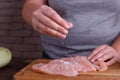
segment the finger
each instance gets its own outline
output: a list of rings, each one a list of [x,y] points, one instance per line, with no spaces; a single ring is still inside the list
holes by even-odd
[[[108,65],[108,66],[113,64],[118,61],[117,60],[116,58],[114,58],[110,59],[107,63],[106,61],[106,65]]]
[[[101,58],[99,57],[103,57],[102,56],[109,53],[110,52],[112,51],[108,48],[105,48],[103,49],[94,55],[90,60],[93,62],[99,59]]]
[[[41,12],[48,17],[57,23],[62,26],[66,29],[68,29],[72,27],[73,26],[68,24],[70,23],[66,21],[54,10],[52,8],[45,5],[44,4],[41,8]]]
[[[98,59],[98,60],[105,61],[106,61],[114,57],[115,56],[111,53],[113,52],[109,52],[105,54],[99,58]]]
[[[46,27],[46,30],[42,32],[45,34],[53,37],[64,39],[66,38],[66,35],[64,35],[56,31],[51,29],[52,28]]]
[[[54,30],[66,35],[68,32],[68,31],[61,26],[56,23],[44,15],[40,13],[38,13],[40,14],[36,13],[35,18],[39,20],[38,21],[49,27]]]
[[[97,67],[96,67],[98,71],[104,71],[104,70],[107,70],[107,66],[105,62],[101,61],[98,60],[94,62],[95,65],[97,65]],[[99,66],[99,67],[98,66]]]
[[[33,29],[41,33],[41,29],[39,28],[40,26],[43,27],[39,24],[38,20],[33,17],[32,18],[32,23]]]
[[[39,32],[43,34],[44,34],[58,38],[61,38],[63,39],[67,36],[65,35],[64,35],[58,32],[53,30],[48,27],[47,27],[41,23],[40,23],[36,20],[34,20],[36,24],[34,25],[34,29]]]
[[[32,23],[33,29],[41,33],[43,33],[44,27],[45,26],[38,21],[38,20],[33,17],[32,19]]]
[[[104,45],[102,45],[100,46],[93,50],[93,51],[88,57],[88,59],[92,59],[97,53],[103,49],[104,49],[108,46]]]

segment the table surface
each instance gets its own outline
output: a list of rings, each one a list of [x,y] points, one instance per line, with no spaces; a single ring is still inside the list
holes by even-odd
[[[27,59],[27,60],[20,58],[14,58],[16,57],[12,58],[11,62],[5,67],[1,68],[0,69],[0,80],[13,80],[13,75],[21,69],[32,61],[32,59]]]

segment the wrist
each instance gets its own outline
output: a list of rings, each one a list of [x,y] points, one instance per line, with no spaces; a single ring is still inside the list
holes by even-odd
[[[32,25],[32,16],[34,11],[38,9],[43,5],[47,5],[47,0],[27,0],[24,4],[22,12],[22,16],[26,23],[28,23],[31,27]]]

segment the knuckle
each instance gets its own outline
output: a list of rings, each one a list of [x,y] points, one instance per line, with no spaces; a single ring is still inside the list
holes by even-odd
[[[109,50],[115,50],[111,47],[108,47]]]
[[[60,36],[59,33],[58,33],[55,31],[54,30],[52,34],[54,35],[52,36],[59,37]]]
[[[37,10],[36,12],[35,10],[32,15],[35,16],[39,15],[38,14]]]
[[[55,28],[56,31],[60,31],[61,30],[57,25]]]
[[[95,48],[96,49],[92,52],[94,53],[98,52],[100,48],[101,47],[99,47]]]
[[[96,50],[95,49],[92,53],[92,54],[96,54]]]
[[[101,45],[104,47],[108,47],[108,45],[106,44]]]
[[[44,27],[44,32],[48,33],[50,31],[48,27]]]
[[[106,50],[107,49],[111,51],[112,50],[114,50],[111,46],[107,46]]]
[[[60,27],[62,26],[56,25],[55,25],[53,28],[57,31],[62,31],[65,30]]]
[[[49,15],[53,18],[57,18],[57,17],[56,13],[51,10],[49,10]]]
[[[51,8],[45,5],[42,5],[40,8],[41,11],[50,13],[51,12]]]
[[[97,50],[101,47],[98,47],[100,46],[96,47],[94,51],[96,52],[96,50]]]
[[[34,30],[41,33],[42,31],[38,28],[40,27],[33,27]]]
[[[35,26],[33,26],[33,29],[36,30],[38,28]]]
[[[57,22],[64,24],[66,23],[62,20],[64,19],[58,18],[56,17],[58,16],[54,16],[52,17],[56,18]]]
[[[38,30],[38,26],[34,25],[33,24],[33,29],[36,30]]]
[[[47,8],[47,6],[45,5],[43,5],[39,8],[43,10]]]
[[[46,34],[46,33],[40,30],[39,32],[42,34]]]
[[[51,21],[46,19],[45,24],[49,26],[53,26],[52,25]]]
[[[39,29],[39,25],[37,23],[33,23],[33,25],[32,23],[33,29]]]

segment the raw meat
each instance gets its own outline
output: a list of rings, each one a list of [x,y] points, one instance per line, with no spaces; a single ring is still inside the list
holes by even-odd
[[[36,72],[40,72],[42,73],[56,75],[71,76],[76,76],[81,73],[83,72],[96,71],[103,71],[107,70],[107,64],[106,66],[105,62],[101,61],[97,61],[94,63],[90,62],[87,58],[88,57],[82,56],[74,56],[76,57],[71,57],[58,59],[52,60],[48,63],[46,64],[41,63],[35,64],[32,66],[32,70]]]

